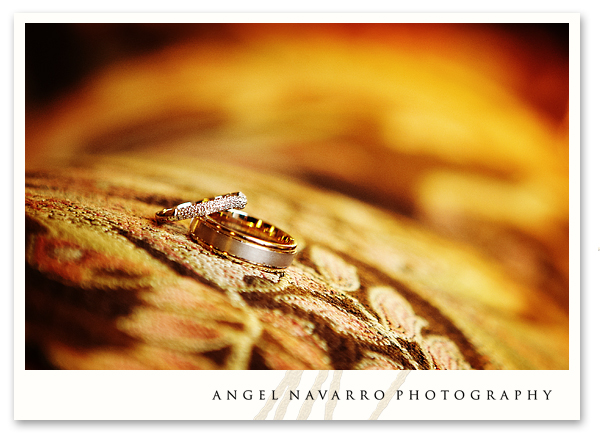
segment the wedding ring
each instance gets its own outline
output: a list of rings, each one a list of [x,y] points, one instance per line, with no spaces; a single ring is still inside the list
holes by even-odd
[[[175,221],[204,216],[229,209],[243,209],[247,203],[247,197],[241,192],[236,192],[223,195],[212,198],[206,198],[195,203],[189,202],[183,203],[171,208],[164,209],[156,213],[155,217],[158,222],[164,222]]]
[[[289,266],[295,257],[297,245],[293,237],[278,228],[259,219],[252,217],[241,211],[231,209],[209,215],[201,218],[197,217],[193,219],[190,225],[190,233],[193,239],[203,246],[219,254],[260,266],[272,269],[280,270]]]

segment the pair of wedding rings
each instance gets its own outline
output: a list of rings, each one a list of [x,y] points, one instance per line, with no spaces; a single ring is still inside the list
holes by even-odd
[[[220,255],[269,269],[280,270],[284,269],[290,265],[295,257],[297,245],[293,237],[280,229],[260,219],[252,217],[241,211],[247,205],[247,198],[241,191],[211,198],[206,198],[195,203],[187,202],[174,207],[161,210],[155,214],[156,220],[161,223],[188,219],[192,219],[189,230],[192,239],[207,249]]]

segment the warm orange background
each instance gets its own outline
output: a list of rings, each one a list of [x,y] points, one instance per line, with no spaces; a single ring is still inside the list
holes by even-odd
[[[566,24],[171,24],[27,24],[26,29],[26,166],[29,171],[75,164],[84,156],[133,152],[209,159],[282,176],[356,198],[413,219],[436,233],[469,246],[502,266],[506,276],[540,292],[548,301],[568,311],[569,144],[568,29]]]

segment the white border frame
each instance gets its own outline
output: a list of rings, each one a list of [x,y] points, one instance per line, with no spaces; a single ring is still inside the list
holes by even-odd
[[[57,20],[64,22],[313,22],[462,22],[466,23],[505,22],[523,23],[570,22],[570,125],[569,130],[570,152],[570,271],[569,276],[570,336],[569,371],[524,371],[410,372],[401,389],[425,392],[429,390],[497,391],[538,390],[538,398],[543,390],[552,390],[550,401],[526,401],[444,401],[439,399],[414,401],[392,400],[378,419],[510,419],[571,420],[580,418],[580,196],[579,77],[580,29],[579,14],[572,13],[512,14],[507,13],[481,14],[398,14],[394,13],[288,14],[112,14],[16,14],[14,22],[15,98],[14,102],[15,178],[14,261],[23,261],[24,224],[21,205],[24,195],[24,94],[24,32],[26,22],[47,22]],[[25,371],[24,363],[24,266],[15,262],[14,331],[14,419],[139,419],[146,420],[231,419],[253,419],[266,403],[255,398],[251,401],[212,401],[215,390],[224,389],[243,391],[248,383],[255,383],[254,391],[275,389],[284,376],[285,371],[213,371],[200,373],[192,371]],[[342,389],[366,390],[370,394],[379,389],[386,389],[398,374],[387,372],[357,372],[345,371]],[[368,419],[378,405],[375,400],[353,402],[342,399],[337,403],[334,419]],[[300,387],[305,394],[312,385],[319,372],[304,372]],[[290,402],[285,419],[296,419],[298,412]],[[316,401],[312,414],[323,413]],[[327,388],[331,374],[321,389]]]

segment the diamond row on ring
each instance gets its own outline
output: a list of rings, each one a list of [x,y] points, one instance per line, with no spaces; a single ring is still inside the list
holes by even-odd
[[[182,203],[171,209],[164,209],[156,214],[156,219],[161,222],[170,221],[177,221],[197,217],[205,216],[214,213],[230,209],[243,209],[247,203],[247,197],[241,192],[237,192],[219,196],[213,198],[201,200],[195,203],[190,202]]]

